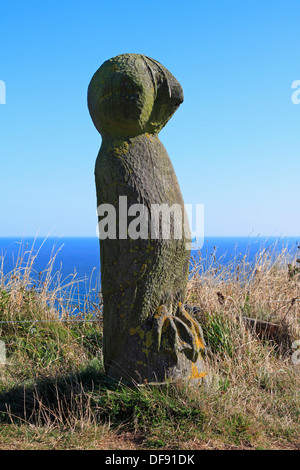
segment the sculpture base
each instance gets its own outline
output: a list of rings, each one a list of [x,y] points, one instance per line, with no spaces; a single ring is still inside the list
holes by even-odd
[[[129,329],[113,350],[108,344],[108,354],[104,358],[106,372],[108,377],[123,383],[133,383],[138,384],[182,380],[203,381],[207,375],[207,368],[204,361],[205,348],[202,329],[196,320],[192,318],[184,308],[180,305],[175,315],[170,314],[164,305],[157,309],[157,313],[148,321]]]
[[[208,382],[208,376],[209,378],[208,367],[204,363],[204,361],[197,361],[197,363],[192,363],[190,368],[183,371],[176,367],[166,372],[164,377],[159,376],[153,371],[148,378],[143,377],[137,370],[135,376],[129,377],[127,374],[123,376],[115,369],[109,369],[107,373],[107,377],[121,384],[128,386],[136,386],[141,387],[150,385],[153,386],[159,386],[173,384],[180,382],[189,383],[196,385]],[[152,378],[148,379],[152,376]]]

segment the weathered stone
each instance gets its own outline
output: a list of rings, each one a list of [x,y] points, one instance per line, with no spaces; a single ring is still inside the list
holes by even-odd
[[[120,223],[117,219],[117,239],[106,238],[100,241],[101,272],[104,324],[104,363],[107,375],[123,382],[161,382],[167,379],[201,379],[206,375],[203,362],[204,343],[201,328],[182,306],[184,302],[188,277],[190,251],[185,247],[190,238],[189,233],[184,233],[181,239],[163,239],[161,232],[156,240],[149,236],[145,239],[119,238]],[[120,196],[126,196],[128,208],[133,204],[143,204],[150,210],[152,204],[179,204],[184,212],[184,205],[178,182],[171,161],[157,135],[183,101],[182,87],[169,71],[158,62],[145,56],[137,54],[124,54],[106,61],[93,76],[88,89],[88,104],[90,113],[95,126],[102,136],[102,143],[96,163],[95,174],[98,206],[102,204],[112,204],[119,211]]]

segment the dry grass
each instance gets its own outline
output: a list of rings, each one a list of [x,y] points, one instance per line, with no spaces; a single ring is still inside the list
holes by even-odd
[[[282,334],[288,332],[292,337],[299,336],[300,302],[300,266],[299,261],[300,253],[299,249],[294,253],[286,247],[281,247],[276,244],[268,249],[262,249],[251,263],[246,255],[241,258],[236,257],[224,266],[221,259],[219,260],[213,255],[210,262],[203,270],[203,262],[194,262],[188,289],[187,301],[200,307],[199,313],[203,320],[207,317],[218,315],[229,317],[243,317],[247,316],[251,318],[274,323],[280,326]]]
[[[53,256],[46,271],[41,274],[38,286],[32,279],[35,256],[32,251],[17,260],[14,271],[5,277],[0,275],[0,323],[0,338],[7,346],[8,363],[0,368],[0,448],[33,449],[47,448],[52,449],[125,449],[164,449],[299,448],[300,436],[300,367],[291,361],[291,342],[299,337],[300,284],[297,255],[292,260],[286,248],[279,252],[275,246],[273,252],[260,252],[252,265],[246,258],[235,260],[226,268],[215,258],[203,273],[203,262],[194,266],[189,284],[187,299],[188,305],[200,307],[193,312],[203,326],[208,352],[207,359],[211,379],[208,385],[190,386],[182,383],[160,387],[136,389],[118,386],[106,380],[102,368],[101,356],[102,334],[101,309],[90,311],[87,302],[81,311],[82,319],[94,321],[61,321],[73,319],[76,282],[74,278],[62,283],[59,273],[53,273]],[[269,321],[280,327],[276,336],[260,338],[244,320],[244,316]]]

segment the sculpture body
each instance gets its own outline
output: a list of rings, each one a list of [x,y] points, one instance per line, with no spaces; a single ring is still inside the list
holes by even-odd
[[[107,375],[123,382],[154,382],[182,378],[199,379],[205,376],[202,356],[204,348],[201,326],[183,309],[188,277],[190,251],[185,247],[190,237],[185,229],[180,239],[163,239],[161,232],[154,240],[150,232],[148,237],[134,239],[125,236],[117,219],[117,237],[100,240],[101,273],[104,325],[104,364]],[[156,61],[138,54],[123,54],[105,62],[92,78],[88,92],[88,104],[90,113],[97,130],[102,134],[102,143],[95,166],[97,205],[111,204],[119,215],[120,197],[126,198],[128,208],[135,204],[142,204],[151,213],[151,207],[156,204],[180,205],[184,214],[184,205],[178,182],[172,164],[164,147],[158,137],[158,133],[174,113],[183,100],[183,94],[181,86],[168,70]]]

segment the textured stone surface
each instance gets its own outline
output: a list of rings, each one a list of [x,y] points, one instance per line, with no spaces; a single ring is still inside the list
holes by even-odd
[[[124,381],[149,382],[181,378],[200,379],[206,375],[202,357],[204,347],[201,327],[183,308],[187,284],[190,254],[186,247],[187,237],[177,240],[151,239],[106,239],[100,241],[101,277],[104,311],[104,363],[107,374],[115,379]],[[158,138],[158,134],[184,100],[181,86],[168,70],[155,60],[138,54],[124,54],[106,61],[94,75],[90,83],[88,93],[88,104],[90,113],[95,126],[102,136],[102,143],[95,166],[95,175],[98,205],[106,203],[112,204],[118,210],[119,196],[126,196],[128,206],[138,203],[146,205],[150,211],[151,204],[179,204],[184,207],[182,196],[172,164],[164,147]]]

